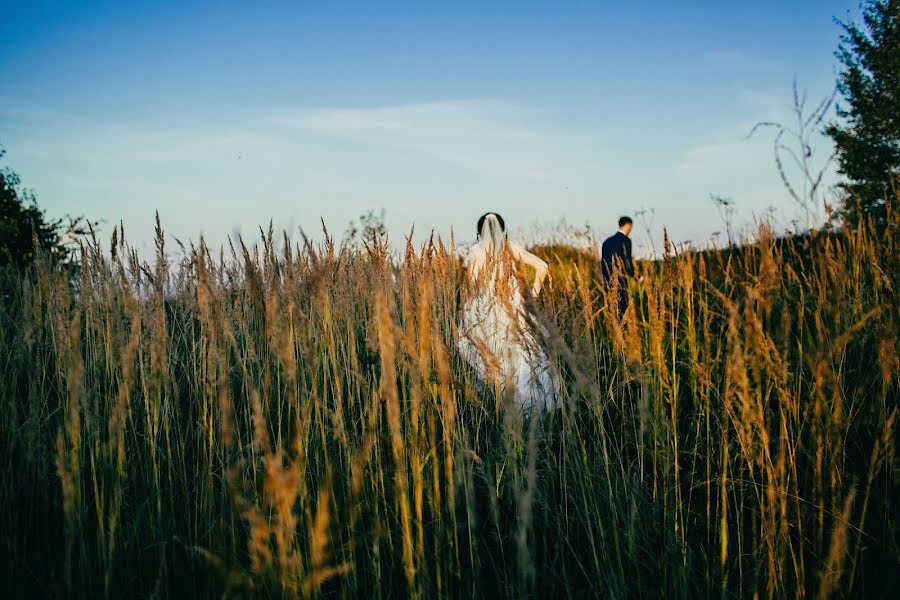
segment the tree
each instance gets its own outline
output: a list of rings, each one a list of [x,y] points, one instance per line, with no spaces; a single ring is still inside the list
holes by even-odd
[[[21,180],[17,173],[7,167],[1,167],[0,172],[0,266],[13,265],[24,268],[33,262],[37,244],[53,262],[60,262],[66,259],[68,254],[59,234],[62,220],[48,220],[43,211],[38,206],[33,193],[21,186]],[[5,150],[0,146],[0,159],[5,155]]]
[[[893,185],[900,174],[900,0],[867,0],[863,13],[863,25],[837,21],[845,29],[836,56],[843,66],[837,84],[847,106],[837,106],[837,113],[844,123],[830,123],[825,132],[835,141],[840,173],[849,180],[841,185],[846,193],[843,210],[846,221],[855,223],[868,216],[883,225],[887,212],[886,202],[894,201]]]
[[[375,211],[370,209],[365,213],[361,214],[358,223],[352,220],[348,225],[344,235],[346,241],[351,244],[355,244],[359,242],[367,243],[383,239],[387,234],[387,230],[385,224],[385,210],[381,209],[380,213],[375,213]]]

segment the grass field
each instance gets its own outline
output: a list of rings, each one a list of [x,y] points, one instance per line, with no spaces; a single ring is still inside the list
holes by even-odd
[[[393,261],[385,250],[282,244],[268,235],[255,247],[215,256],[198,247],[179,265],[168,264],[161,242],[156,264],[141,265],[120,237],[85,249],[76,281],[49,267],[2,275],[0,313],[0,493],[4,597],[488,597],[888,597],[898,587],[898,464],[895,445],[900,387],[898,291],[900,215],[887,227],[777,241],[763,229],[757,243],[725,251],[689,252],[641,263],[623,328],[600,285],[595,256],[559,245],[534,249],[551,264],[552,281],[534,308],[550,333],[545,342],[564,382],[559,412],[523,415],[475,379],[455,351],[458,308],[469,292],[454,249],[437,243]]]

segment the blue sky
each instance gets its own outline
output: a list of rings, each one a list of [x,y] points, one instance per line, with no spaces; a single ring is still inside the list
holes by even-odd
[[[223,2],[218,3],[22,2],[5,8],[0,30],[0,141],[9,152],[4,162],[18,171],[51,215],[82,214],[105,220],[106,234],[120,219],[133,242],[148,246],[157,209],[167,230],[182,239],[197,239],[201,232],[215,244],[237,231],[249,236],[272,218],[277,228],[317,230],[320,216],[337,233],[364,210],[385,208],[389,231],[398,238],[411,227],[471,240],[476,218],[487,209],[499,211],[515,230],[566,222],[608,231],[621,214],[653,210],[644,223],[658,233],[665,224],[673,239],[701,241],[723,227],[708,195],[732,196],[742,224],[774,206],[785,224],[797,215],[777,177],[768,134],[743,140],[755,121],[787,118],[792,76],[817,99],[832,89],[837,67],[833,54],[841,31],[832,19],[858,16],[855,0],[795,0],[791,2],[617,2],[424,4]],[[822,159],[831,150],[825,140],[815,148]]]

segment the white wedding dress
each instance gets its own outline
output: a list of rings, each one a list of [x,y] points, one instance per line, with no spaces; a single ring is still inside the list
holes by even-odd
[[[501,394],[511,393],[517,406],[522,409],[550,409],[557,405],[558,383],[551,371],[547,354],[541,346],[535,333],[536,322],[527,314],[521,289],[515,275],[515,261],[534,266],[538,273],[534,292],[539,293],[540,283],[547,271],[546,263],[520,246],[508,241],[494,215],[487,216],[478,242],[470,250],[467,260],[467,272],[474,285],[473,294],[463,307],[459,332],[459,347],[462,356],[486,383],[498,385]]]

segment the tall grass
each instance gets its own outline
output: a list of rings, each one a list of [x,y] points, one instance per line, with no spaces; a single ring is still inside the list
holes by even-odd
[[[97,242],[84,247],[78,281],[41,264],[28,273],[3,273],[0,339],[0,490],[4,588],[13,595],[67,597],[315,596],[356,597],[774,597],[887,596],[898,584],[896,423],[898,407],[898,215],[888,228],[779,240],[761,230],[758,243],[729,251],[687,253],[641,264],[627,313],[619,318],[616,297],[598,286],[596,256],[561,245],[534,249],[551,264],[552,281],[533,308],[550,333],[544,341],[564,383],[559,411],[523,414],[477,379],[456,353],[456,321],[469,291],[453,246],[434,241],[393,261],[385,245],[374,243],[363,249],[276,240],[270,229],[257,244],[214,255],[200,242],[180,264],[170,265],[159,226],[155,264],[142,264],[117,229],[108,247]]]

